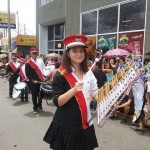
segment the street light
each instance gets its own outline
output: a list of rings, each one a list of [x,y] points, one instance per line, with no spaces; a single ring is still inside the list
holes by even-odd
[[[9,57],[9,61],[11,58],[11,51],[12,53],[11,46],[11,34],[10,21],[10,0],[7,1],[8,7],[8,47]]]

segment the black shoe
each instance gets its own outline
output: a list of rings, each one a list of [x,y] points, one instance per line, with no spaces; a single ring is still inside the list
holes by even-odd
[[[28,102],[28,99],[25,99],[25,102]]]
[[[39,109],[41,112],[43,110],[42,106],[40,106]]]
[[[12,95],[9,95],[9,98],[12,99]]]
[[[25,99],[21,98],[21,102],[24,102],[24,100]]]
[[[35,109],[34,108],[33,113],[37,114],[39,112],[37,111],[39,110]]]

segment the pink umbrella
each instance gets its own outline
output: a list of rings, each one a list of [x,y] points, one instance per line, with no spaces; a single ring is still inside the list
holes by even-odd
[[[121,49],[117,48],[112,50],[107,51],[104,55],[107,56],[112,56],[116,55],[117,56],[124,55],[129,56],[130,55],[128,51],[126,50]]]

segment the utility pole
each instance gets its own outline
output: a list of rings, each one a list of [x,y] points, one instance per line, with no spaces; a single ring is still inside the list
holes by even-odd
[[[24,35],[26,35],[26,24],[24,24]]]
[[[19,26],[19,12],[18,11],[16,12],[17,16],[18,28],[18,36],[20,33],[19,29],[20,31]]]
[[[9,57],[9,61],[11,58],[11,52],[12,54],[11,45],[11,34],[10,21],[10,0],[7,1],[8,7],[8,47]]]

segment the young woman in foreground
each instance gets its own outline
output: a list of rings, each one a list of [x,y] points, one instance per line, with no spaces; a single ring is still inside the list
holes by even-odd
[[[87,60],[87,53],[85,49],[85,44],[87,37],[83,35],[78,35],[74,34],[69,36],[64,39],[64,43],[67,49],[64,54],[62,65],[54,77],[52,87],[53,85],[54,95],[53,101],[57,108],[52,122],[49,128],[44,137],[44,141],[50,144],[50,148],[57,150],[92,150],[98,146],[98,145],[93,124],[93,122],[88,123],[91,117],[90,106],[90,92],[92,92],[93,97],[97,98],[97,90],[98,92],[97,82],[91,70],[88,69]]]

